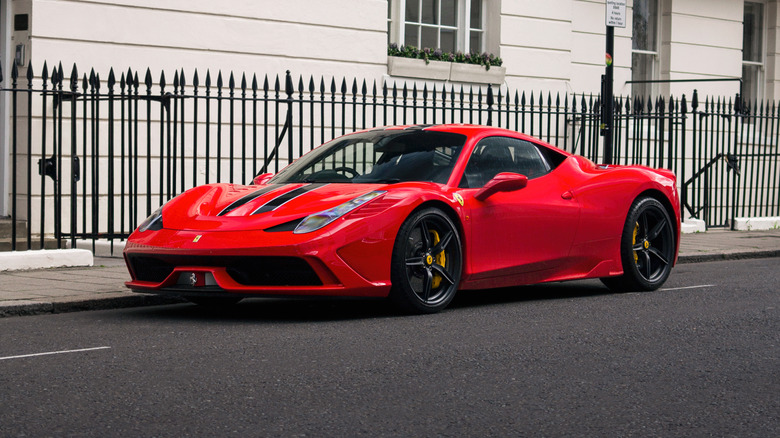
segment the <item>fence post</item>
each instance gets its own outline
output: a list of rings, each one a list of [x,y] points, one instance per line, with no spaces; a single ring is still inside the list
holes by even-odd
[[[492,84],[488,84],[487,95],[487,126],[493,126],[492,118],[492,114],[493,110],[492,106],[494,105],[494,97],[493,93]]]

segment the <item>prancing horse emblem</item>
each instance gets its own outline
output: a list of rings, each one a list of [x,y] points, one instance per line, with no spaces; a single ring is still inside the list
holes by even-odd
[[[197,279],[197,274],[193,272],[193,273],[190,274],[189,282],[192,287],[196,286],[198,278]]]

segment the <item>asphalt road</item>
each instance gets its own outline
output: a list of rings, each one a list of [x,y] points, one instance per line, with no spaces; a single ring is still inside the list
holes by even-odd
[[[0,319],[0,437],[34,436],[143,437],[227,436],[713,436],[765,437],[780,436],[780,258],[679,265],[662,291],[642,294],[611,294],[596,281],[461,293],[447,312],[428,316],[399,316],[389,312],[381,301],[251,300],[225,312],[208,312],[190,304]]]

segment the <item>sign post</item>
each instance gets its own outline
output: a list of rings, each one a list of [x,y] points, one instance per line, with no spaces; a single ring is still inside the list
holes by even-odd
[[[606,50],[605,61],[606,67],[604,79],[602,101],[602,124],[603,128],[602,133],[604,137],[604,164],[612,164],[613,160],[613,133],[614,119],[613,76],[614,54],[614,27],[626,28],[626,0],[606,0],[605,16],[606,32]]]

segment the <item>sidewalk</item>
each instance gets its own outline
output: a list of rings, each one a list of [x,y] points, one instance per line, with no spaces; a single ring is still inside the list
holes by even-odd
[[[0,272],[0,317],[9,316],[129,307],[173,303],[178,301],[170,298],[132,293],[123,286],[130,278],[122,258],[95,257],[94,266],[85,268],[64,268],[21,271]],[[736,231],[714,230],[703,233],[682,234],[679,263],[692,263],[717,260],[768,257],[780,257],[780,229],[762,231]]]

